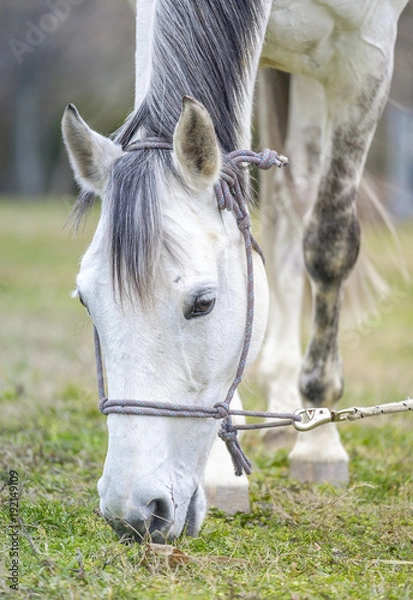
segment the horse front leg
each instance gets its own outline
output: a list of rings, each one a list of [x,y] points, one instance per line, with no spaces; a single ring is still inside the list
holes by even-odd
[[[313,297],[313,322],[310,338],[301,369],[299,385],[304,404],[311,407],[323,406],[332,407],[343,394],[343,376],[342,363],[337,342],[340,312],[346,281],[355,264],[360,249],[360,231],[356,208],[356,196],[366,157],[377,123],[386,99],[390,80],[389,66],[384,63],[375,77],[370,73],[354,81],[344,80],[341,86],[325,86],[329,112],[328,143],[324,150],[323,166],[317,198],[305,222],[303,241],[304,262],[311,282]],[[298,435],[297,442],[290,455],[291,475],[303,481],[326,481],[344,483],[348,482],[348,456],[342,445],[335,424],[331,424]],[[354,83],[363,82],[364,87],[354,90]],[[374,65],[374,60],[367,60],[365,64]]]
[[[305,405],[332,407],[343,394],[343,376],[342,363],[337,342],[340,312],[346,280],[356,262],[360,245],[360,230],[355,207],[356,187],[353,177],[354,170],[339,157],[334,157],[331,162],[330,170],[321,183],[319,196],[309,219],[305,226],[303,244],[305,265],[311,281],[313,296],[313,324],[309,343],[304,358],[299,379],[300,391]],[[291,476],[303,480],[324,480],[332,482],[348,482],[348,456],[341,443],[335,425],[331,424],[320,430],[309,431],[298,437],[297,443],[290,456]]]
[[[266,337],[259,364],[259,379],[266,395],[269,412],[291,412],[301,406],[298,382],[302,358],[301,337],[301,322],[305,282],[304,263],[301,250],[303,231],[303,215],[314,202],[318,188],[321,146],[324,91],[317,81],[303,76],[291,75],[288,83],[283,74],[267,68],[260,73],[259,104],[260,144],[264,147],[275,148],[290,158],[289,168],[274,172],[261,172],[260,209],[261,239],[266,259],[266,267],[270,292],[270,307]],[[268,429],[264,436],[266,446],[273,450],[293,446],[297,433],[291,428]],[[283,96],[289,112],[280,110],[280,100]]]

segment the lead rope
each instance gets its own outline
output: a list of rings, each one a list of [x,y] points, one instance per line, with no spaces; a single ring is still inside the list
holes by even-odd
[[[255,165],[259,169],[267,170],[273,166],[281,167],[288,165],[288,159],[272,150],[267,149],[260,153],[256,153],[249,150],[236,150],[225,157],[220,179],[214,188],[219,210],[226,209],[234,214],[245,243],[247,270],[247,309],[244,342],[236,374],[223,402],[216,403],[213,408],[207,408],[134,400],[110,400],[106,397],[100,343],[96,326],[94,330],[94,334],[98,387],[100,401],[99,408],[103,414],[117,413],[158,416],[203,418],[210,417],[223,420],[218,436],[225,442],[233,462],[236,475],[240,476],[244,471],[248,476],[252,472],[251,463],[241,448],[238,437],[238,430],[289,425],[302,419],[299,415],[238,410],[230,410],[230,405],[235,392],[242,379],[251,342],[254,313],[254,285],[252,248],[254,248],[264,261],[263,253],[251,233],[251,221],[241,187],[238,174],[239,166]],[[161,149],[172,150],[172,144],[167,140],[156,138],[149,138],[132,143],[126,149],[130,151],[144,149]],[[250,425],[234,425],[231,418],[236,415],[277,419],[275,422]]]

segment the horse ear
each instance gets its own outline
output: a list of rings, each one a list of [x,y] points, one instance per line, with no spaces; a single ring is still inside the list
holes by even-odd
[[[186,96],[183,98],[181,115],[174,132],[173,145],[175,163],[185,182],[190,188],[197,189],[214,184],[219,176],[221,165],[221,153],[211,117],[205,108],[191,97]]]
[[[65,110],[62,121],[62,129],[63,137],[68,153],[71,165],[76,179],[83,188],[96,193],[102,194],[106,188],[111,164],[124,153],[121,146],[92,130],[81,117],[74,105],[69,104]]]

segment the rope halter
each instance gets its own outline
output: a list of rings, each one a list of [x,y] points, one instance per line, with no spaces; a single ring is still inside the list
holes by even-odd
[[[260,153],[256,153],[249,150],[236,150],[228,154],[224,158],[220,179],[214,188],[219,210],[228,210],[234,214],[239,228],[244,238],[247,269],[247,310],[243,345],[236,374],[223,402],[219,402],[211,408],[135,400],[111,400],[106,397],[100,343],[96,326],[94,330],[98,388],[100,401],[99,408],[104,415],[112,413],[186,418],[211,418],[223,420],[218,434],[225,443],[233,461],[236,475],[240,476],[244,471],[248,476],[251,472],[251,463],[242,450],[238,437],[238,430],[252,429],[290,425],[301,420],[300,415],[236,410],[231,410],[230,405],[235,392],[241,381],[245,368],[251,341],[254,315],[254,281],[252,248],[264,259],[263,253],[250,231],[251,221],[239,178],[240,167],[254,165],[259,169],[267,170],[273,166],[281,167],[288,165],[288,159],[272,150],[267,149]],[[130,144],[126,150],[154,149],[173,150],[170,141],[158,138],[146,138]],[[242,425],[234,425],[231,418],[236,415],[274,419],[273,422]]]

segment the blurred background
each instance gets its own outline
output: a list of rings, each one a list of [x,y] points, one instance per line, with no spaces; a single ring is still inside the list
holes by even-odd
[[[111,133],[121,124],[133,106],[134,66],[134,16],[127,0],[115,2],[108,0],[30,0],[2,0],[0,7],[0,131],[0,195],[34,198],[76,192],[60,135],[60,118],[67,102],[74,102],[92,127],[105,134]],[[401,18],[395,57],[395,70],[390,99],[378,128],[366,168],[373,177],[380,197],[395,217],[404,218],[413,214],[413,2],[409,2]]]
[[[128,1],[93,0],[2,0],[0,4],[0,131],[0,194],[34,198],[46,195],[76,192],[61,138],[60,123],[64,108],[70,101],[76,105],[92,127],[107,135],[121,124],[133,106],[134,82],[134,16]]]

